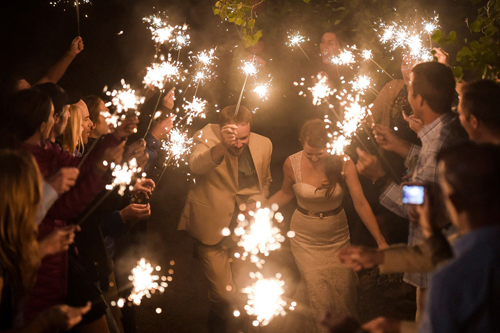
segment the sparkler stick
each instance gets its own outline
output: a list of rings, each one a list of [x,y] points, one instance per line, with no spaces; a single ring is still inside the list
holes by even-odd
[[[372,58],[368,59],[371,60],[377,67],[381,69],[383,73],[387,75],[391,80],[394,80],[394,78],[383,68]]]
[[[110,195],[114,190],[116,188],[112,188],[114,189],[110,190],[101,197],[87,212],[79,221],[77,224],[77,225],[81,226],[90,216]]]
[[[250,62],[243,62],[243,64],[240,68],[246,76],[244,82],[238,101],[236,106],[235,115],[239,114],[238,113],[241,102],[246,84],[249,76],[253,76],[257,74],[258,70],[255,65],[256,64],[252,61]]]
[[[80,23],[79,6],[79,0],[75,0],[75,4],[77,19],[78,36],[80,36]]]
[[[299,48],[308,60],[312,63],[311,59],[308,56],[303,49],[300,44],[304,42],[310,40],[305,37],[300,35],[298,31],[294,34],[292,34],[288,36],[289,42],[286,44],[290,47],[298,46]]]

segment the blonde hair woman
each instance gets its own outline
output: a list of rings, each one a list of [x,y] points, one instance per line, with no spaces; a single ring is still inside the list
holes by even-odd
[[[31,322],[23,326],[22,317],[23,300],[34,284],[37,270],[43,256],[57,253],[66,250],[74,238],[75,225],[55,231],[39,243],[37,239],[37,226],[35,222],[35,217],[42,193],[40,173],[33,157],[28,153],[9,150],[0,150],[0,205],[0,330],[18,328],[18,332],[42,332],[48,329],[68,329],[75,325],[81,320],[81,316],[90,309],[90,304],[83,308],[73,308],[66,305],[60,305],[52,307],[43,312]]]
[[[70,117],[67,125],[63,134],[63,149],[67,151],[72,154],[76,154],[76,148],[82,155],[84,147],[82,143],[82,111],[80,107],[76,104],[72,104],[69,108]]]

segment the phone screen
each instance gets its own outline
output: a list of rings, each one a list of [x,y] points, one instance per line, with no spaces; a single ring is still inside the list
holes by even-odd
[[[424,188],[423,186],[413,185],[405,185],[402,187],[403,195],[403,204],[413,204],[418,205],[423,204],[424,200]]]

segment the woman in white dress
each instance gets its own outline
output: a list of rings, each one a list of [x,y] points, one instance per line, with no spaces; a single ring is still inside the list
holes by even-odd
[[[316,119],[305,123],[301,129],[300,138],[304,150],[288,157],[284,164],[284,178],[282,188],[268,200],[268,204],[276,203],[281,207],[296,197],[298,206],[292,217],[290,228],[296,234],[291,240],[291,250],[300,272],[301,278],[294,299],[308,306],[316,319],[328,310],[347,315],[356,317],[355,309],[357,276],[353,271],[344,267],[337,260],[337,250],[350,245],[350,238],[346,215],[342,207],[342,201],[345,185],[349,189],[356,211],[378,244],[380,249],[388,246],[381,233],[373,213],[365,197],[359,181],[355,165],[348,156],[340,156],[332,155],[327,152],[328,132],[323,121]],[[301,332],[322,332],[318,320],[301,321],[301,329],[298,324],[288,325],[291,330]]]

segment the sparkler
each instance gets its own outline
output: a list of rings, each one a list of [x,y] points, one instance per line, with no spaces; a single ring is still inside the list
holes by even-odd
[[[363,50],[360,55],[365,61],[369,60],[375,64],[378,68],[392,80],[394,80],[394,78],[383,68],[373,59],[372,51],[365,49],[367,50]]]
[[[350,65],[355,63],[356,61],[353,52],[351,51],[356,49],[355,45],[354,47],[353,45],[352,50],[345,49],[340,52],[337,56],[333,55],[330,59],[330,63],[334,64],[335,65]]]
[[[179,166],[179,162],[185,155],[189,154],[193,145],[193,138],[188,138],[187,133],[178,128],[171,129],[167,139],[162,141],[161,149],[167,152],[169,157],[163,167],[167,167],[172,158]]]
[[[307,38],[303,36],[297,31],[298,32],[293,33],[292,35],[291,31],[288,36],[288,40],[290,40],[285,44],[288,46],[294,48],[292,47],[298,46],[299,48],[309,61],[311,62],[311,60],[302,48],[300,44],[310,40]]]
[[[54,7],[62,3],[68,4],[72,2],[74,6],[76,11],[77,21],[77,26],[78,36],[80,36],[80,14],[79,16],[80,8],[80,1],[81,1],[82,4],[91,4],[90,0],[58,0],[55,1],[52,1],[48,3]]]
[[[274,251],[280,248],[282,243],[285,239],[280,230],[274,223],[273,219],[280,223],[283,221],[283,215],[280,213],[268,208],[262,208],[250,213],[251,218],[249,222],[242,213],[238,215],[238,225],[234,230],[234,234],[241,237],[236,244],[244,249],[242,253],[236,252],[235,257],[244,260],[249,258],[252,263],[256,264],[259,269],[265,261],[258,257],[259,253],[268,256],[270,252]],[[277,206],[274,207],[277,211]]]
[[[258,70],[254,61],[243,61],[243,65],[240,68],[246,76],[245,75],[245,80],[239,97],[238,102],[236,106],[235,115],[239,114],[238,113],[241,102],[246,84],[247,81],[249,76],[255,76],[258,72]]]
[[[129,301],[136,305],[140,305],[143,297],[145,296],[148,298],[157,291],[163,293],[166,287],[168,287],[167,278],[164,276],[161,277],[153,273],[156,271],[160,272],[161,268],[160,266],[153,267],[146,259],[142,258],[138,263],[136,267],[132,269],[132,274],[129,278],[133,285],[132,291],[128,298]]]
[[[143,18],[143,22],[150,24],[148,28],[152,34],[152,38],[157,44],[162,44],[171,39],[173,28],[168,25],[166,21],[169,18],[163,13],[160,13]]]
[[[130,85],[125,83],[125,82],[122,78],[121,82],[123,90],[106,91],[106,95],[112,97],[111,102],[109,102],[105,105],[108,107],[112,105],[116,108],[116,113],[121,116],[119,117],[123,120],[126,116],[123,112],[127,112],[130,110],[137,110],[139,106],[144,103],[146,97],[137,96],[135,90],[130,88]],[[136,111],[136,115],[138,115],[138,111]]]
[[[171,48],[178,51],[177,61],[179,61],[181,49],[185,47],[190,45],[190,35],[186,33],[188,29],[188,25],[185,24],[181,26],[176,26],[174,27],[172,35],[169,41],[171,44]]]
[[[353,90],[359,92],[360,94],[364,94],[364,92],[370,88],[371,84],[371,78],[365,75],[361,75],[354,78],[354,80],[349,82],[352,86]]]
[[[439,28],[438,17],[437,15],[429,21],[423,20],[420,22],[413,22],[409,25],[406,25],[401,22],[392,22],[392,24],[388,25],[380,21],[379,28],[382,32],[379,36],[382,44],[390,44],[390,50],[393,51],[400,48],[409,52],[412,57],[420,61],[428,61],[432,60],[432,56],[430,53],[430,49],[426,49],[423,45],[424,36],[427,36],[430,44],[430,48],[432,48],[432,44],[431,33],[432,33]]]
[[[206,118],[205,109],[206,109],[207,101],[203,100],[200,98],[193,97],[193,101],[192,102],[186,101],[183,107],[186,111],[186,115],[178,122],[180,123],[185,117],[186,119],[186,124],[188,125],[192,123],[193,119],[198,118]]]
[[[153,86],[161,90],[163,90],[167,81],[172,81],[176,83],[180,80],[184,79],[181,69],[181,64],[177,61],[172,61],[170,53],[166,62],[163,56],[161,58],[162,63],[154,63],[149,67],[147,67],[147,73],[144,78],[143,83],[147,86]]]
[[[215,72],[211,68],[215,59],[219,59],[215,55],[215,48],[199,52],[196,56],[193,56],[193,60],[197,69],[192,81],[193,81],[197,84],[194,96],[196,96],[198,89],[200,84],[204,81],[210,80],[211,78],[215,76]]]
[[[312,88],[308,88],[311,92],[313,96],[313,102],[312,100],[313,105],[321,105],[322,101],[335,93],[335,92],[336,91],[331,89],[328,83],[328,78],[323,75],[319,74],[317,75],[318,81]]]
[[[111,163],[112,175],[114,178],[111,184],[106,185],[106,190],[111,190],[116,187],[119,187],[118,192],[122,197],[126,189],[132,190],[133,186],[129,184],[131,184],[134,178],[137,173],[141,172],[141,168],[137,166],[137,162],[134,157],[130,162],[123,163],[123,165]],[[107,162],[105,160],[105,166],[107,166]]]
[[[257,281],[250,286],[244,288],[243,292],[248,294],[248,298],[247,303],[244,307],[248,315],[256,316],[256,320],[252,323],[255,327],[260,325],[264,326],[268,325],[273,318],[279,315],[284,316],[286,313],[284,308],[287,303],[282,297],[284,293],[284,281],[281,280],[281,276],[278,272],[274,278],[265,279],[261,273],[252,273],[249,274]]]
[[[268,90],[271,85],[272,78],[266,83],[262,84],[258,84],[253,90],[261,99],[266,100],[268,99]]]

